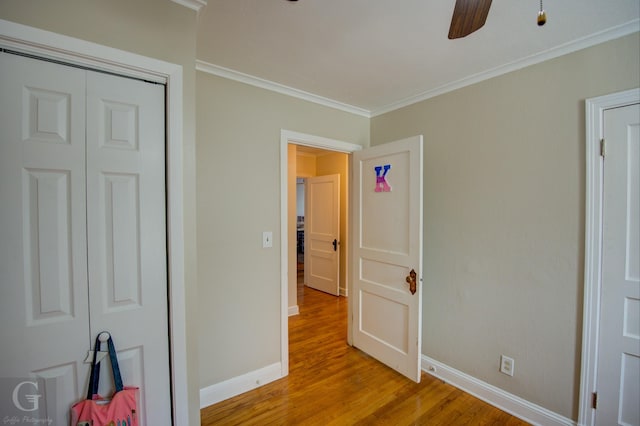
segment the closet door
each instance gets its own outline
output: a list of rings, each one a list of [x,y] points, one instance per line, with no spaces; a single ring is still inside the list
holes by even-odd
[[[140,415],[141,425],[171,425],[171,415],[166,254],[165,185],[164,86],[79,69],[0,52],[0,261],[0,392],[6,387],[2,379],[39,377],[45,379],[37,390],[28,384],[24,394],[42,395],[49,405],[36,412],[25,412],[31,419],[52,417],[52,424],[67,425],[70,406],[85,396],[90,365],[84,362],[96,335],[105,329],[113,334],[125,385],[141,387]],[[107,361],[102,366],[100,393],[108,396],[113,388]]]
[[[112,333],[118,352],[119,362],[125,384],[141,386],[140,420],[146,425],[165,425],[171,423],[170,380],[169,376],[165,204],[164,86],[93,72],[87,72],[87,206],[90,314],[92,336],[105,329]],[[104,364],[101,379],[101,394],[112,388],[111,377]]]
[[[37,389],[28,384],[24,393],[55,396],[46,400],[51,406],[20,413],[31,418],[45,418],[52,415],[53,424],[68,424],[67,416],[71,402],[77,401],[85,390],[88,372],[83,362],[90,342],[89,328],[86,240],[85,159],[85,71],[0,52],[0,339],[0,378],[44,378]],[[26,401],[21,408],[35,408]]]

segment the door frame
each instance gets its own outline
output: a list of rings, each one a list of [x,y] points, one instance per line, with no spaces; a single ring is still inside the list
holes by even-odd
[[[281,356],[280,360],[282,377],[287,376],[289,372],[288,326],[288,286],[289,282],[288,269],[288,176],[288,144],[301,145],[349,154],[363,149],[363,146],[351,143],[293,131],[281,129],[280,144],[280,213],[281,219],[280,223],[281,269],[280,275],[281,279]],[[347,221],[351,224],[351,210],[349,209]],[[349,268],[349,260],[345,266]],[[347,289],[351,283],[347,282]]]
[[[586,175],[585,198],[585,253],[583,319],[582,351],[579,408],[578,425],[593,425],[595,418],[592,406],[592,393],[596,391],[598,344],[598,335],[600,319],[601,265],[602,255],[603,161],[600,152],[600,142],[604,135],[603,116],[605,110],[624,106],[640,102],[640,89],[632,89],[585,100],[586,126]]]
[[[182,66],[59,34],[0,19],[0,48],[16,51],[42,58],[109,72],[128,77],[141,78],[166,85],[165,111],[166,115],[166,159],[167,247],[169,307],[169,318],[170,366],[173,424],[185,424],[189,418],[186,329],[186,309],[184,271],[184,256],[183,155],[183,137],[182,132],[183,118],[183,75]]]

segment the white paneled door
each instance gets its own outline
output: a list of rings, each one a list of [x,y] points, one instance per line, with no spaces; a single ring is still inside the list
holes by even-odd
[[[601,304],[596,387],[599,396],[595,413],[597,425],[640,425],[640,172],[640,105],[634,105],[604,111],[604,137],[606,145],[604,164],[602,273]]]
[[[48,394],[55,393],[54,424],[68,424],[69,406],[85,396],[89,366],[84,361],[96,335],[103,330],[111,331],[115,342],[125,385],[141,386],[141,404],[139,412],[141,424],[162,425],[171,423],[166,265],[164,95],[162,86],[0,52],[0,260],[0,301],[1,341],[0,377],[44,377]],[[102,394],[110,394],[112,380],[104,361],[100,389]]]
[[[353,153],[353,205],[354,209],[353,238],[353,316],[352,323],[353,345],[416,382],[420,381],[421,324],[422,272],[422,135],[411,138],[377,146]]]
[[[55,386],[57,406],[48,408],[57,415],[53,423],[66,425],[70,402],[78,400],[89,372],[83,366],[90,337],[89,330],[86,235],[85,146],[85,71],[0,53],[0,201],[0,340],[0,377],[23,377],[36,376],[45,378],[48,386]]]
[[[340,248],[339,243],[340,221],[340,178],[338,174],[324,176],[305,178],[305,262],[305,284],[310,287],[339,297],[339,268]]]

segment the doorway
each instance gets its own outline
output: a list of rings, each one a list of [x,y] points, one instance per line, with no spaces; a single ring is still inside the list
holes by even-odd
[[[367,330],[381,337],[380,341],[385,341],[384,336],[396,336],[388,330],[401,329],[404,337],[389,339],[403,343],[404,349],[389,341],[394,360],[386,362],[384,356],[373,356],[415,381],[419,381],[421,343],[420,336],[421,320],[422,242],[422,154],[423,136],[419,135],[365,150],[359,156],[362,146],[283,130],[281,134],[281,342],[281,375],[285,376],[289,374],[288,334],[288,316],[289,300],[295,300],[295,294],[290,299],[288,294],[295,292],[295,287],[290,285],[290,281],[295,282],[295,249],[290,254],[289,246],[295,244],[295,220],[288,221],[289,216],[295,218],[295,203],[289,202],[290,194],[295,192],[295,169],[288,164],[294,162],[296,145],[312,146],[354,155],[348,159],[353,168],[350,174],[354,191],[351,197],[353,213],[348,215],[348,224],[352,231],[352,242],[354,249],[347,249],[346,276],[353,275],[353,282],[347,282],[346,288],[355,295],[356,299],[348,304],[347,344],[352,345],[356,336],[355,330],[362,334],[362,318],[380,318],[385,308],[375,301],[385,297],[375,294],[378,287],[387,287],[403,295],[400,299],[390,301],[397,304],[393,325],[378,321],[367,321]],[[362,254],[363,243],[368,248],[372,243],[364,240],[362,235],[370,233],[361,225],[374,226],[387,216],[396,218],[396,223],[404,223],[407,228],[401,235],[410,236],[402,240],[402,257],[396,256],[396,260],[403,260],[391,273],[383,272],[384,282],[374,282],[370,278],[381,274],[372,270],[373,275],[362,278],[362,263],[367,260]],[[382,186],[382,191],[378,191],[379,184],[386,181],[386,171],[392,168],[395,163],[400,164],[398,177],[402,183],[396,189],[393,202],[380,204],[384,199],[378,199],[376,203],[364,203],[362,185],[366,181],[367,193],[391,193],[391,186]],[[385,243],[386,238],[376,236],[373,241],[375,250],[381,253],[395,254],[398,249],[394,239]],[[364,316],[355,310],[361,304],[363,294],[369,296],[368,311]],[[365,281],[378,285],[373,291],[364,291],[361,284]],[[362,173],[364,161],[368,163],[366,175]],[[359,268],[352,273],[348,272],[351,266]],[[372,264],[380,260],[369,256]],[[397,220],[401,215],[409,220]],[[384,165],[385,173],[379,176]],[[371,354],[367,349],[360,347],[367,353]]]
[[[637,105],[640,101],[640,89],[626,91],[586,100],[586,204],[584,309],[579,423],[589,425],[598,424],[603,416],[617,417],[631,424],[637,423],[640,414],[637,410],[638,376],[638,314],[638,233],[637,225],[638,205],[637,193],[638,177],[638,142]],[[632,120],[623,121],[622,132],[618,132],[615,118],[635,103],[635,112],[631,112]],[[619,350],[603,368],[602,361],[620,346],[619,342],[627,346],[621,355]],[[611,172],[627,174],[620,180]],[[615,219],[621,211],[623,219]],[[612,337],[616,339],[612,342],[606,341]],[[612,260],[618,264],[612,268]],[[612,379],[618,380],[611,386]],[[628,290],[628,294],[618,294]],[[614,372],[606,371],[612,367]]]
[[[347,168],[345,174],[349,175],[348,166],[350,162],[349,154],[362,149],[362,146],[340,141],[286,130],[281,130],[281,137],[281,260],[281,356],[282,376],[286,376],[289,372],[288,361],[288,316],[298,314],[297,295],[297,221],[295,196],[296,192],[296,169],[295,165],[297,148],[312,149],[332,155],[340,153],[345,156]],[[341,247],[344,254],[343,270],[345,295],[348,287],[346,278],[349,274],[347,254],[348,254],[348,244],[345,236],[345,241]],[[348,205],[348,184],[345,183],[344,200],[345,209]],[[348,209],[345,213],[345,234],[348,227]]]

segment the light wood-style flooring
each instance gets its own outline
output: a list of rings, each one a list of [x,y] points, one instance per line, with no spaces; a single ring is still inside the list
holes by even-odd
[[[518,426],[526,423],[423,372],[421,384],[416,384],[346,343],[347,298],[335,297],[299,285],[299,300],[300,314],[289,318],[290,372],[289,376],[201,410],[201,425],[456,425],[497,425]]]

